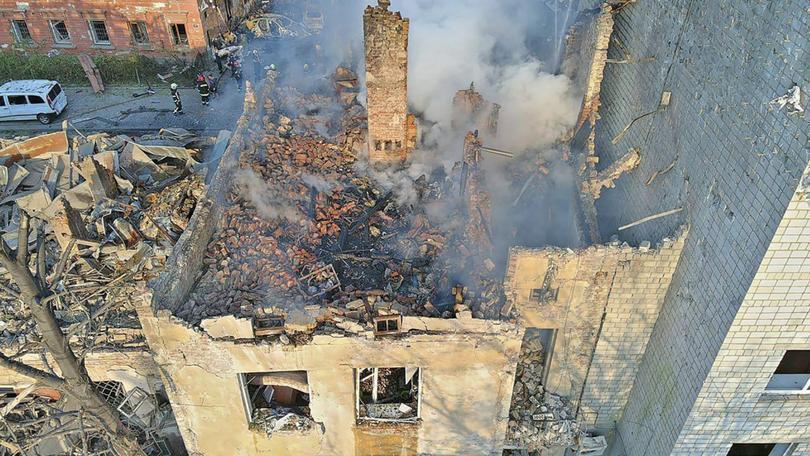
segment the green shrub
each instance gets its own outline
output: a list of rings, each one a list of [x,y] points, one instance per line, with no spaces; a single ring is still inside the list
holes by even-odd
[[[24,53],[17,51],[0,51],[0,83],[17,79],[40,79],[59,80],[63,85],[86,86],[89,82],[76,55],[57,55],[50,57],[43,54]],[[140,84],[161,84],[157,74],[168,74],[173,66],[182,67],[182,63],[169,61],[162,62],[134,53],[126,55],[101,55],[93,56],[93,60],[98,68],[105,85],[136,85],[140,79]],[[175,78],[177,83],[183,85],[191,84],[193,71],[189,71],[184,77]]]

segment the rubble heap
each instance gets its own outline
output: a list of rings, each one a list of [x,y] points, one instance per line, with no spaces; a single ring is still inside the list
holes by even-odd
[[[582,431],[580,424],[575,418],[575,414],[568,399],[546,391],[542,384],[544,361],[544,350],[539,338],[539,332],[528,330],[525,335],[517,368],[511,404],[507,435],[507,441],[513,446],[531,451],[554,448],[566,448],[575,446]]]
[[[396,177],[413,198],[404,198],[385,181],[368,174],[355,149],[361,142],[364,113],[360,106],[339,97],[307,94],[283,87],[275,90],[273,99],[263,101],[265,108],[278,107],[263,118],[264,129],[252,131],[249,148],[241,152],[223,221],[207,248],[204,269],[190,298],[175,313],[180,317],[197,325],[203,318],[227,315],[258,319],[274,317],[284,318],[286,331],[360,332],[368,329],[374,316],[390,314],[418,315],[449,318],[457,316],[498,317],[503,296],[491,259],[479,257],[479,249],[450,214],[466,214],[459,200],[460,175],[448,176],[440,169],[415,180],[402,173]],[[332,125],[340,125],[334,133],[309,127],[311,112],[335,112],[335,106],[341,106]],[[428,216],[428,206],[443,216],[439,223]],[[335,72],[343,80],[353,79],[346,69]]]
[[[294,431],[305,431],[311,429],[315,422],[310,418],[299,413],[296,410],[284,407],[277,406],[273,408],[259,408],[254,411],[254,416],[249,426],[251,429],[263,431],[268,437],[277,432]]]
[[[191,173],[200,151],[185,146],[202,142],[189,132],[179,129],[165,129],[156,134],[134,138],[124,135],[77,135],[71,143],[64,131],[4,143],[6,147],[0,150],[0,231],[7,245],[16,249],[19,226],[24,223],[30,225],[29,247],[31,268],[52,271],[47,280],[55,295],[53,306],[55,315],[68,334],[72,345],[86,350],[99,346],[131,348],[145,345],[129,295],[136,282],[146,278],[162,265],[170,249],[185,228],[204,189],[202,176]],[[10,353],[38,349],[39,338],[28,310],[15,299],[18,291],[10,275],[3,271],[0,283],[5,292],[0,300],[0,345]]]

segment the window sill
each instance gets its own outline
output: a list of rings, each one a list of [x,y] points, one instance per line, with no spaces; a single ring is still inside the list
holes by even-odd
[[[73,43],[55,43],[53,46],[53,48],[64,49],[72,49],[76,47]]]
[[[102,49],[113,50],[116,48],[110,44],[95,44],[91,46],[91,48],[96,49]]]
[[[154,51],[155,49],[153,45],[149,44],[142,44],[136,43],[132,46],[136,49],[142,51]]]
[[[810,390],[764,390],[761,394],[761,399],[767,400],[790,399],[806,399],[810,400]]]

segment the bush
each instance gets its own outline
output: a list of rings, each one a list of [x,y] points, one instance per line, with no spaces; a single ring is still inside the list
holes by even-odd
[[[64,85],[87,86],[89,82],[76,55],[58,55],[50,57],[43,54],[30,54],[14,51],[0,51],[0,83],[18,79],[40,79],[57,80]],[[165,74],[171,72],[172,66],[181,66],[181,63],[163,62],[134,53],[126,55],[97,55],[92,57],[100,72],[104,85],[137,85],[139,78],[142,85],[148,83],[161,84],[158,73]],[[176,78],[178,83],[182,85],[191,83],[192,77],[186,78]]]

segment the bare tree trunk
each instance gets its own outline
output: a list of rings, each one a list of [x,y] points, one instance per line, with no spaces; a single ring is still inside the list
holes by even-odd
[[[59,367],[65,384],[62,390],[79,402],[87,413],[95,417],[111,436],[113,445],[120,455],[145,455],[136,440],[119,419],[117,411],[102,398],[93,387],[83,362],[78,360],[69,345],[68,339],[62,331],[49,304],[50,290],[40,284],[45,281],[43,276],[39,282],[28,266],[28,251],[29,221],[27,216],[20,210],[21,216],[17,252],[13,257],[4,241],[0,247],[0,261],[20,289],[20,299],[28,307],[42,337],[42,342]],[[1,364],[8,366],[6,358]],[[49,373],[41,372],[41,374],[51,377]],[[39,370],[30,367],[34,372]]]

